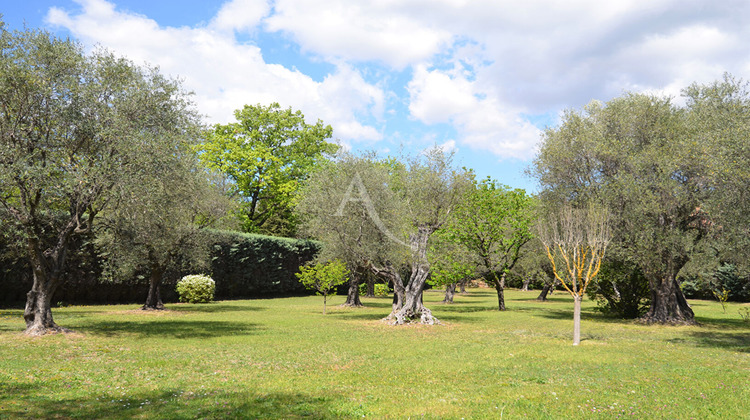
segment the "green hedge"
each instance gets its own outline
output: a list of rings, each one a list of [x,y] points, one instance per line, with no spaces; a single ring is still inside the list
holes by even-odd
[[[321,244],[314,241],[274,237],[262,235],[223,231],[208,231],[212,238],[213,246],[211,269],[212,277],[216,282],[216,298],[221,299],[299,294],[306,294],[306,290],[295,276],[300,266],[313,259],[320,249]]]
[[[315,257],[321,246],[318,242],[226,231],[209,230],[205,232],[213,246],[209,271],[216,284],[216,299],[226,299],[281,296],[309,293],[294,275],[303,264]],[[104,304],[127,303],[142,303],[146,299],[148,288],[148,273],[144,272],[132,278],[115,278],[104,282],[99,257],[89,242],[80,242],[79,247],[69,254],[69,267],[66,271],[66,280],[53,297],[53,302]],[[31,271],[25,259],[12,258],[5,251],[4,244],[0,243],[0,306],[19,306],[25,302],[26,294],[31,288]],[[176,281],[185,275],[207,270],[187,266],[165,273],[161,292],[164,302],[176,302],[178,298],[175,288]]]

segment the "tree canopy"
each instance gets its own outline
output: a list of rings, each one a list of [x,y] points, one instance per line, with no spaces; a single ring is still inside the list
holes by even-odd
[[[75,42],[55,38],[47,32],[30,30],[10,32],[0,28],[0,203],[4,225],[11,224],[20,232],[33,273],[33,287],[28,294],[24,317],[27,325],[26,333],[35,335],[62,329],[54,323],[51,312],[51,298],[60,285],[72,236],[90,231],[97,216],[110,202],[117,187],[132,178],[131,174],[143,169],[138,163],[144,154],[152,151],[149,146],[159,139],[189,135],[198,121],[188,98],[177,82],[165,78],[155,69],[137,66],[105,51],[97,51],[87,56]]]
[[[247,105],[235,111],[236,122],[227,124],[216,124],[208,133],[206,142],[198,146],[201,160],[209,167],[226,175],[232,183],[233,191],[243,203],[240,213],[244,231],[284,235],[295,233],[296,225],[292,211],[296,194],[301,182],[308,177],[315,165],[331,156],[338,149],[337,145],[325,141],[332,136],[332,128],[318,121],[314,124],[306,124],[303,113],[290,109],[282,109],[277,102],[267,106],[259,105],[253,106]]]

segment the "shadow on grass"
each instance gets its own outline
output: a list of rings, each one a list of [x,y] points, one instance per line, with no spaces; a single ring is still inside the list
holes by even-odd
[[[146,393],[142,392],[120,397],[110,395],[88,396],[69,398],[57,396],[51,393],[43,395],[40,390],[11,388],[11,393],[3,393],[0,397],[0,415],[4,418],[69,418],[92,419],[166,418],[177,419],[206,418],[218,419],[222,418],[241,419],[318,419],[363,417],[368,414],[362,407],[349,402],[339,394],[320,396],[297,393],[279,393],[261,394],[248,392],[236,393],[215,390],[211,391],[187,392],[179,390],[164,390],[157,392]]]
[[[696,331],[694,332],[690,332],[690,336],[697,341],[698,345],[705,347],[713,347],[746,353],[750,353],[750,335],[746,333],[729,333],[714,331]]]
[[[198,338],[207,338],[242,335],[249,335],[262,329],[255,324],[220,321],[172,320],[158,320],[151,319],[142,321],[107,321],[86,323],[80,326],[72,326],[71,328],[78,332],[106,336],[110,337],[125,334],[136,335],[144,338],[153,337],[168,337],[181,339]]]
[[[232,312],[259,311],[269,310],[267,307],[228,304],[216,303],[210,303],[206,304],[165,304],[166,309],[185,312],[215,313]]]
[[[485,312],[490,311],[497,311],[497,307],[487,305],[483,306],[477,305],[468,305],[460,303],[446,304],[439,303],[439,304],[432,305],[432,309],[442,312],[461,313]]]

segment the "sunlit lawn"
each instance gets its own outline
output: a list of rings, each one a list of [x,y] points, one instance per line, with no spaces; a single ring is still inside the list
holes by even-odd
[[[329,308],[329,315],[322,316],[322,297],[217,302],[205,305],[170,304],[166,312],[140,312],[137,305],[55,308],[56,321],[77,333],[33,338],[24,337],[21,310],[0,310],[0,418],[362,418],[562,418],[605,417],[693,419],[750,417],[750,323],[741,322],[738,304],[730,304],[724,314],[718,302],[690,301],[702,325],[694,327],[658,327],[611,319],[594,312],[592,302],[584,301],[581,346],[572,347],[572,299],[558,292],[546,304],[534,301],[538,292],[507,291],[508,312],[497,312],[494,291],[471,288],[469,295],[457,295],[454,305],[443,305],[441,292],[429,291],[424,300],[444,325],[392,327],[379,321],[390,311],[389,298],[364,299],[366,309]],[[334,305],[344,302],[338,295],[331,300]]]

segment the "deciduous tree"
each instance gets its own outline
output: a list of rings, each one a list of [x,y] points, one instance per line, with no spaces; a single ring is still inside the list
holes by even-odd
[[[314,124],[306,124],[303,113],[290,109],[282,109],[277,102],[267,106],[259,105],[253,106],[247,105],[235,111],[236,123],[216,124],[208,135],[208,140],[198,147],[201,160],[209,167],[226,175],[232,181],[233,191],[243,203],[240,215],[245,231],[285,235],[293,234],[296,228],[293,212],[294,202],[300,182],[307,178],[315,165],[331,156],[339,147],[326,141],[332,134],[332,128],[318,121]]]
[[[522,189],[511,189],[489,178],[476,183],[457,206],[445,228],[445,235],[465,247],[475,256],[477,264],[481,267],[485,278],[497,290],[499,310],[505,310],[504,292],[506,276],[520,258],[522,247],[532,238],[531,227],[535,217],[531,199]]]

